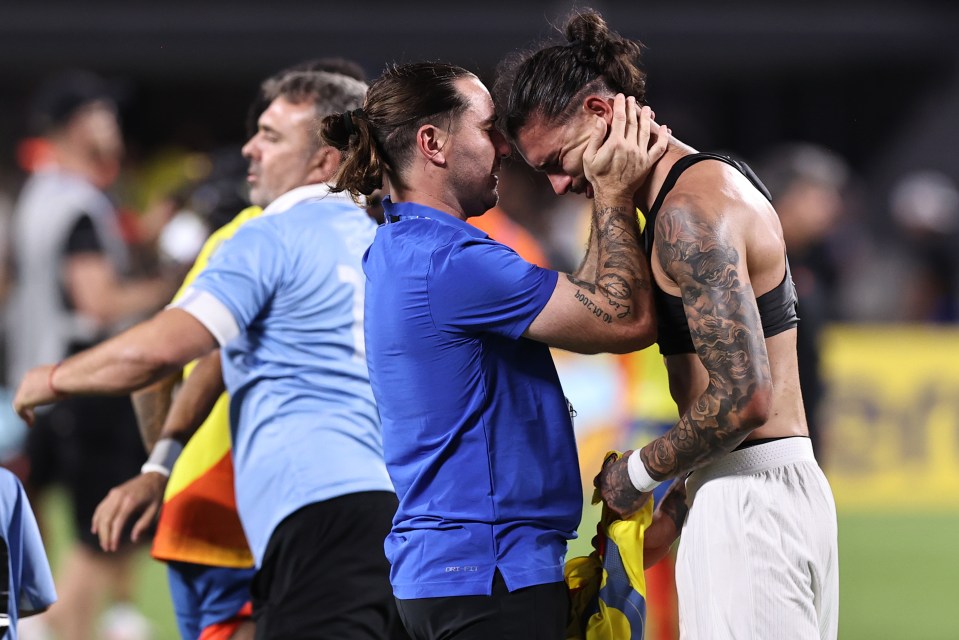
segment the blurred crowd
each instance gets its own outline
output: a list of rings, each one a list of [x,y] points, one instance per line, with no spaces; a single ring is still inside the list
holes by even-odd
[[[66,353],[88,347],[166,305],[208,235],[246,206],[246,163],[239,152],[243,139],[221,149],[192,148],[160,149],[133,162],[124,158],[123,103],[106,82],[90,73],[73,72],[52,78],[40,86],[22,123],[15,167],[0,167],[0,300],[4,312],[2,354],[8,389],[30,365],[58,359],[56,351],[66,345]],[[870,210],[857,169],[832,150],[801,142],[777,143],[757,157],[745,158],[770,190],[780,218],[800,302],[799,352],[802,383],[811,429],[815,430],[816,406],[823,394],[817,345],[821,330],[830,323],[951,323],[959,320],[959,194],[954,176],[918,169],[888,185],[883,211]],[[556,197],[546,180],[517,159],[503,163],[499,207],[476,223],[529,260],[559,270],[574,271],[588,233],[589,205],[585,199]],[[128,604],[132,588],[127,554],[104,558],[79,536],[76,547],[60,566],[57,584],[62,602],[75,602],[72,608],[54,608],[49,624],[70,638],[69,630],[104,625],[96,637],[109,638],[111,624],[128,630],[142,624]],[[75,459],[51,459],[49,449],[64,450],[57,443],[28,442],[26,430],[4,402],[0,424],[0,464],[14,470],[34,496],[56,480],[72,482],[71,474],[91,474]],[[104,416],[124,415],[115,428],[128,431],[130,462],[92,487],[94,493],[136,473],[144,457],[129,407],[99,407]],[[103,597],[117,603],[99,623],[92,620],[93,602]],[[78,503],[77,528],[86,519],[91,497],[70,495]],[[50,437],[70,440],[71,423],[65,417]],[[101,467],[93,453],[74,443],[76,456]],[[53,193],[73,202],[58,202]],[[116,439],[105,433],[100,442]]]

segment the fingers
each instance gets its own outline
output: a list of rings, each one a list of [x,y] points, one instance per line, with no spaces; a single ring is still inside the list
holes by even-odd
[[[620,139],[625,137],[627,125],[627,99],[623,94],[619,93],[614,97],[612,120],[610,124],[611,129],[610,133],[610,137]],[[635,119],[632,121],[635,123]]]
[[[131,534],[131,539],[133,542],[137,542],[142,534],[150,527],[159,509],[159,505],[155,502],[152,502],[147,508],[134,525]]]
[[[101,548],[105,551],[110,551],[110,529],[109,524],[112,519],[115,508],[115,499],[116,495],[111,491],[105,499],[97,506],[91,522],[91,532],[97,535]]]
[[[649,149],[648,154],[651,162],[654,162],[661,158],[665,153],[668,147],[671,131],[666,125],[657,125],[657,138],[654,144]]]
[[[594,128],[590,135],[585,154],[586,159],[594,157],[605,141],[607,129],[607,125],[604,119],[595,115],[594,122]]]
[[[626,98],[625,112],[626,118],[626,128],[624,134],[627,140],[632,140],[638,131],[641,131],[641,127],[637,127],[638,109],[635,98],[632,95]]]
[[[136,509],[136,502],[133,498],[120,488],[115,488],[110,491],[105,499],[97,506],[92,521],[91,531],[97,534],[101,548],[105,551],[112,552],[118,550],[123,530],[131,514]]]
[[[16,409],[17,413],[24,421],[29,427],[33,427],[35,420],[35,412],[33,408],[21,407]]]
[[[134,502],[128,496],[124,496],[109,523],[108,527],[109,531],[108,535],[109,551],[116,551],[119,547],[123,531],[134,509]]]
[[[651,109],[647,106],[643,106],[640,110],[638,133],[637,141],[641,149],[647,148],[650,138],[650,131],[652,118]]]

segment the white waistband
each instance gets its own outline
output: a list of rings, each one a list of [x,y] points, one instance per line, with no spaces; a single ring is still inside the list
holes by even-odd
[[[687,492],[691,496],[706,483],[717,478],[734,475],[747,475],[798,462],[816,462],[810,438],[804,437],[789,437],[778,440],[733,451],[714,462],[694,472],[687,480]]]

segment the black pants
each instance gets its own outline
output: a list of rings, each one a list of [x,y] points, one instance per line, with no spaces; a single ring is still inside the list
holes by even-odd
[[[101,553],[98,536],[90,532],[90,524],[96,508],[112,488],[139,474],[141,465],[146,461],[146,452],[138,432],[135,415],[129,397],[76,397],[63,400],[38,416],[36,424],[27,434],[26,450],[30,464],[28,483],[31,490],[40,491],[51,485],[62,485],[67,491],[78,539],[93,553]],[[128,547],[132,521],[119,540]]]
[[[257,640],[277,639],[382,640],[395,637],[395,630],[401,628],[397,617],[389,579],[389,565],[384,555],[383,544],[398,504],[395,494],[387,492],[367,492],[346,495],[306,506],[287,517],[272,533],[259,571],[255,574],[251,588]]]
[[[564,582],[538,585],[509,592],[498,570],[495,574],[491,596],[465,596],[396,600],[400,615],[407,630],[415,640],[562,640],[565,636],[569,607],[568,591]]]

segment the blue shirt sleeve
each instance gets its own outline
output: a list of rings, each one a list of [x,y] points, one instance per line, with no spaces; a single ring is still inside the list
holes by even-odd
[[[254,220],[242,226],[233,237],[225,241],[214,254],[206,268],[198,275],[191,287],[211,294],[231,312],[241,333],[245,332],[253,321],[267,305],[282,282],[287,257],[280,235],[276,229],[260,220]]]
[[[21,487],[23,508],[21,516],[22,536],[22,579],[20,590],[18,608],[21,615],[44,611],[57,600],[53,578],[37,523],[25,493]]]
[[[467,333],[490,332],[514,339],[520,338],[546,304],[554,291],[558,274],[525,261],[513,250],[491,239],[471,238],[461,242],[455,241],[433,253],[428,280],[430,311],[437,329],[445,331]]]
[[[15,608],[13,613],[26,614],[43,611],[56,601],[54,583],[44,547],[32,509],[22,486],[13,474],[4,469],[0,469],[0,519],[2,523],[4,540],[7,544],[10,599],[10,606]]]

